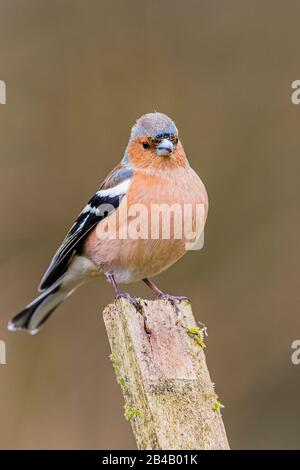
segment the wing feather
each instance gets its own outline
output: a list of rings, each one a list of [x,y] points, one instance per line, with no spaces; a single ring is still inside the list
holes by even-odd
[[[88,233],[102,220],[115,210],[117,209],[122,199],[128,190],[131,180],[131,176],[129,172],[122,169],[111,173],[108,178],[97,193],[93,196],[80,214],[55,254],[48,268],[41,281],[39,288],[40,291],[47,289],[62,276],[67,270],[73,256],[80,251],[84,240]]]

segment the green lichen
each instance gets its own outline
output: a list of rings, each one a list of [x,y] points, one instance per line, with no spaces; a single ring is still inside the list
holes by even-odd
[[[212,410],[216,412],[218,412],[225,407],[224,406],[218,399],[218,395],[213,391],[211,391],[204,394],[206,400],[212,400]]]
[[[116,374],[117,376],[119,373],[120,361],[117,357],[117,356],[113,351],[109,356],[109,357],[111,361]]]
[[[133,417],[137,417],[144,418],[144,416],[142,412],[127,405],[124,405],[124,416],[127,421],[130,421]]]
[[[186,328],[187,333],[191,336],[192,336],[195,341],[202,349],[206,348],[206,346],[204,342],[204,330],[199,328],[198,326],[196,326],[192,327]]]
[[[117,382],[125,392],[126,391],[128,390],[128,385],[123,378],[119,376],[118,378],[117,376]]]
[[[215,401],[212,408],[214,410],[212,411],[219,412],[223,407],[224,409],[224,406],[218,399],[216,400]]]
[[[204,393],[206,394],[204,395],[206,400],[212,399],[216,399],[218,398],[217,394],[213,391],[209,391],[211,392]]]
[[[117,382],[123,390],[123,391],[127,391],[128,390],[128,386],[124,378],[120,375],[120,371],[121,361],[114,352],[112,352],[109,357],[112,363],[115,373]]]

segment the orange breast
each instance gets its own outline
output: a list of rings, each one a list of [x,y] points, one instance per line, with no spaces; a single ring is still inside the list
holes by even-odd
[[[114,272],[117,282],[134,282],[146,277],[152,277],[167,268],[178,260],[186,251],[187,242],[191,242],[189,230],[198,237],[197,230],[203,230],[208,208],[208,200],[204,185],[194,171],[189,167],[167,172],[154,172],[141,171],[135,174],[127,195],[122,201],[117,211],[98,224],[97,230],[93,231],[88,237],[85,244],[86,255],[105,272]],[[199,207],[201,220],[199,225]]]

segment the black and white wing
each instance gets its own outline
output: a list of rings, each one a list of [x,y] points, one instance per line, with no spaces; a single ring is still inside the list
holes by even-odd
[[[92,198],[88,202],[69,231],[59,249],[58,249],[40,283],[39,290],[42,291],[52,286],[57,280],[61,278],[66,271],[74,254],[80,252],[83,241],[89,232],[103,219],[118,208],[122,199],[126,193],[130,185],[131,181],[132,173],[128,170],[122,168],[114,170],[105,182]]]

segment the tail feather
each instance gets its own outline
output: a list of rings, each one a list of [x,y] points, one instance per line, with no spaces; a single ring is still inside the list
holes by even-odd
[[[35,334],[52,313],[73,291],[61,291],[59,285],[48,289],[39,296],[22,311],[11,319],[8,324],[8,328],[10,331],[23,330],[27,330],[31,334]]]

